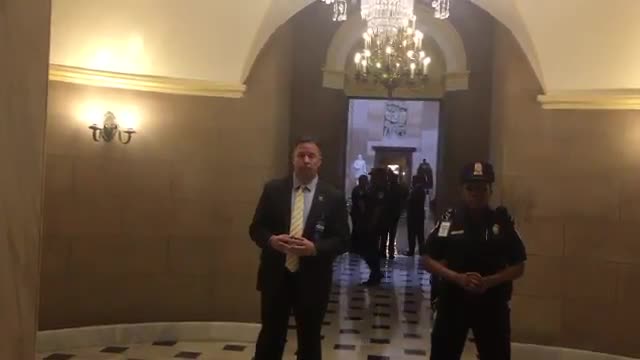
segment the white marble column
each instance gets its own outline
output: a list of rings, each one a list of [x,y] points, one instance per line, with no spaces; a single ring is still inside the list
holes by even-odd
[[[43,163],[49,48],[50,16],[50,0],[0,0],[0,359],[31,360],[35,358],[35,336],[37,328],[40,247],[41,243]]]

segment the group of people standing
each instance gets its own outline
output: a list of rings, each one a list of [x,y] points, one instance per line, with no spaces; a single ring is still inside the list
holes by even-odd
[[[418,238],[423,267],[441,282],[432,291],[440,292],[431,341],[430,360],[460,360],[469,328],[473,331],[480,360],[510,360],[510,302],[513,281],[523,275],[526,252],[522,241],[507,210],[502,207],[493,209],[489,205],[495,175],[491,163],[473,162],[464,167],[460,179],[462,200],[459,206],[445,211],[424,243],[425,196],[432,184],[424,170],[413,176],[411,191],[400,190],[397,178],[383,169],[372,169],[370,186],[365,176],[356,190],[352,213],[354,220],[355,246],[371,267],[371,275],[366,285],[376,285],[381,281],[380,257],[392,244],[391,225],[395,224],[408,195],[408,223],[414,239]],[[255,360],[281,360],[284,352],[290,315],[294,316],[298,335],[297,360],[322,360],[321,328],[328,304],[335,258],[348,250],[349,229],[346,201],[339,191],[317,177],[322,161],[322,152],[317,142],[311,139],[302,139],[295,144],[292,155],[293,175],[267,182],[260,197],[249,230],[251,240],[261,249],[257,288],[260,292],[261,330],[256,343]],[[398,197],[403,201],[391,201],[394,192],[405,195]],[[409,253],[416,251],[414,241]]]
[[[425,224],[427,199],[433,188],[433,172],[429,164],[424,159],[413,178],[410,189],[399,181],[399,175],[390,169],[380,168],[373,168],[368,176],[362,174],[358,179],[358,184],[353,190],[351,196],[351,210],[352,230],[350,251],[363,257],[371,270],[369,279],[363,284],[370,286],[376,286],[381,282],[382,274],[380,267],[380,259],[394,259],[396,252],[396,237],[398,225],[402,213],[406,210],[407,216],[407,230],[409,247],[406,256],[415,256],[416,244],[421,252],[425,245],[424,228]]]

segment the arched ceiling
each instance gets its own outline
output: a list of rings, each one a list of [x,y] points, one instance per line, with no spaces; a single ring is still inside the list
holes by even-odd
[[[276,28],[314,0],[118,0],[102,1],[53,0],[51,63],[55,64],[118,72],[203,80],[234,85],[243,84],[259,51]],[[527,55],[547,94],[571,91],[612,91],[640,89],[640,24],[636,17],[640,12],[640,1],[636,0],[460,0],[452,1],[471,1],[489,12],[511,30]],[[326,12],[317,16],[328,16]]]

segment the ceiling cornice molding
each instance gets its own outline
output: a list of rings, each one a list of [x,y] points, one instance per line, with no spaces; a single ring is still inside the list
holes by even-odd
[[[49,70],[49,80],[91,86],[132,90],[170,94],[215,97],[238,98],[243,97],[246,90],[246,84],[232,84],[201,80],[176,78],[146,75],[129,74],[89,69],[55,64],[51,64]]]
[[[590,91],[580,90],[572,90],[554,91],[543,95],[539,95],[537,99],[542,105],[543,109],[557,110],[640,110],[640,89],[631,89],[627,90],[594,90]]]

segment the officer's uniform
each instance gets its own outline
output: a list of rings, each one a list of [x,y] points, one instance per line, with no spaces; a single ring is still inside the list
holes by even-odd
[[[380,282],[382,275],[380,267],[379,247],[383,237],[386,237],[388,229],[386,218],[389,204],[389,199],[388,188],[386,184],[376,184],[373,180],[365,198],[365,219],[367,230],[366,240],[364,240],[364,252],[363,256],[371,271],[368,283],[374,285]],[[386,174],[384,169],[376,169],[371,170],[371,176],[382,176],[382,174]]]
[[[392,182],[388,188],[388,200],[385,219],[388,226],[387,233],[382,237],[380,245],[380,257],[385,258],[388,250],[389,258],[393,259],[395,254],[396,238],[398,224],[403,210],[405,208],[408,195],[408,190],[404,185],[397,182]]]
[[[436,319],[432,335],[431,360],[449,360],[460,359],[469,329],[473,329],[480,360],[510,360],[510,312],[509,303],[512,292],[512,283],[508,282],[489,289],[483,294],[471,293],[441,278]],[[518,265],[526,260],[526,252],[522,241],[515,229],[513,221],[504,207],[481,210],[481,221],[473,221],[469,214],[469,210],[463,206],[447,211],[428,237],[425,254],[434,260],[445,263],[448,268],[459,273],[475,272],[483,276],[489,276],[499,272],[510,266]],[[470,181],[493,182],[494,175],[490,164],[477,163],[465,168],[462,178],[465,183]]]
[[[364,210],[366,207],[366,196],[367,188],[359,185],[353,189],[351,197],[351,215],[353,230],[352,228],[351,245],[351,251],[359,254],[363,253],[363,242],[366,237],[365,215]]]
[[[424,233],[425,211],[426,188],[424,184],[416,184],[411,190],[409,197],[407,212],[407,224],[409,249],[407,255],[410,256],[414,256],[417,239],[418,247],[421,254],[424,250]]]

